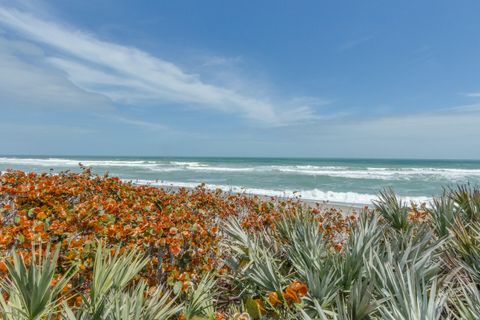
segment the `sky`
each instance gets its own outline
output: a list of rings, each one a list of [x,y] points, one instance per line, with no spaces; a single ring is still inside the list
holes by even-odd
[[[135,1],[131,0],[65,1],[0,0],[0,154],[37,155],[210,156],[420,158],[480,159],[480,2],[476,0],[374,1],[289,1],[275,0],[253,1]]]

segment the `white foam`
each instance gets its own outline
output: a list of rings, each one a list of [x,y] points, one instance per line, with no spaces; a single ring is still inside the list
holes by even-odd
[[[413,178],[421,176],[425,178],[431,178],[458,179],[468,177],[480,177],[480,169],[427,168],[363,168],[355,169],[344,167],[330,167],[308,166],[277,166],[273,169],[281,172],[297,174],[320,176],[338,177],[342,178],[361,179],[395,180],[409,180]]]
[[[215,167],[211,166],[209,167],[188,167],[185,169],[196,171],[202,171],[221,172],[251,172],[260,171],[256,168],[252,167]]]
[[[70,168],[77,168],[80,162],[86,166],[99,167],[126,167],[157,172],[173,172],[178,171],[244,173],[248,172],[261,173],[279,173],[289,175],[301,175],[353,179],[363,179],[399,181],[405,181],[417,179],[427,181],[453,182],[472,178],[480,179],[480,169],[438,168],[425,167],[397,168],[373,167],[362,168],[339,166],[293,165],[233,165],[213,165],[196,161],[174,161],[110,160],[81,160],[58,158],[28,158],[0,157],[0,164],[11,165]]]
[[[201,171],[224,172],[251,172],[256,171],[256,167],[234,167],[214,166],[210,166],[207,164],[193,161],[189,162],[175,161],[171,161],[170,164],[181,167],[186,170]],[[180,168],[175,168],[178,170]]]
[[[378,198],[376,195],[370,194],[364,194],[352,192],[344,192],[324,191],[317,189],[293,191],[295,190],[277,190],[257,188],[250,188],[230,185],[212,184],[204,184],[205,188],[212,190],[220,189],[225,192],[242,193],[264,196],[270,196],[288,198],[297,198],[322,202],[326,201],[334,203],[338,203],[362,205],[367,205],[372,204],[372,201]],[[194,182],[158,181],[143,180],[127,180],[137,184],[163,187],[186,188],[194,188],[200,185],[202,183]],[[421,196],[419,197],[401,197],[401,199],[409,203],[412,202],[420,204],[429,202],[431,199],[428,197]]]
[[[242,193],[263,196],[270,196],[288,198],[298,198],[302,199],[322,202],[326,201],[334,203],[338,203],[358,205],[369,205],[378,198],[375,194],[365,194],[353,192],[346,192],[324,191],[319,189],[301,190],[279,190],[256,188],[251,188],[232,185],[214,184],[204,184],[205,188],[212,190],[220,189],[225,192]],[[122,180],[141,185],[148,185],[161,187],[188,188],[194,188],[202,184],[198,182],[158,181],[139,179],[122,179]],[[401,197],[402,200],[408,203],[413,202],[418,204],[431,202],[431,198],[424,196],[418,196],[416,197]],[[6,172],[0,171],[0,175]]]
[[[188,161],[170,161],[170,164],[178,166],[189,167],[201,167],[208,166],[208,165],[198,162],[192,161],[186,162]]]
[[[350,168],[343,166],[326,166],[304,165],[283,165],[255,166],[247,166],[243,167],[233,166],[228,167],[224,166],[213,166],[196,162],[171,162],[183,166],[184,170],[211,172],[254,172],[261,173],[278,172],[288,174],[320,176],[355,179],[392,180],[410,180],[416,178],[425,178],[429,180],[438,179],[454,180],[472,177],[480,177],[480,169],[431,168],[376,168],[372,167],[368,168]]]
[[[138,161],[116,160],[80,160],[57,158],[47,158],[43,159],[27,158],[12,158],[0,157],[0,164],[26,165],[29,166],[57,167],[78,167],[79,163],[81,163],[86,166],[123,167],[143,167],[141,166],[150,167],[155,166],[158,164],[153,164],[149,161]]]

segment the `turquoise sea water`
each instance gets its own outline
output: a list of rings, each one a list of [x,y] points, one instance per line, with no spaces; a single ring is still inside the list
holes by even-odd
[[[79,163],[92,167],[94,172],[102,174],[107,171],[112,175],[140,183],[145,183],[164,186],[179,186],[192,187],[204,182],[210,188],[221,188],[227,191],[243,191],[260,195],[298,196],[307,199],[345,203],[369,204],[381,188],[391,186],[405,199],[423,201],[441,193],[442,187],[462,183],[480,184],[480,161],[450,160],[385,160],[363,159],[298,159],[276,158],[185,158],[163,157],[58,157],[50,156],[26,157],[2,156],[0,160],[0,170],[17,169],[40,172],[70,170],[79,171]]]

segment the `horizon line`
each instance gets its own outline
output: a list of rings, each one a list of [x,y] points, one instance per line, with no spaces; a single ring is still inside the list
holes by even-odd
[[[205,155],[199,156],[191,155],[187,156],[175,155],[105,155],[79,154],[76,155],[72,154],[0,154],[0,157],[23,157],[21,158],[30,157],[65,157],[63,158],[72,157],[79,158],[84,157],[125,158],[201,158],[234,159],[282,159],[289,160],[287,159],[310,160],[395,160],[428,161],[480,161],[480,158],[412,158],[404,157],[406,158],[372,157],[346,157],[324,156],[326,157],[318,156],[244,156],[225,156]]]

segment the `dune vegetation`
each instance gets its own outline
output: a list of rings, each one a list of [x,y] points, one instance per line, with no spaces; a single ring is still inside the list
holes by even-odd
[[[445,189],[444,193],[429,204],[418,206],[402,202],[391,189],[382,190],[373,208],[366,208],[347,216],[334,209],[308,206],[298,200],[270,199],[207,190],[201,186],[193,190],[166,190],[124,182],[115,177],[93,175],[87,168],[80,173],[39,174],[10,171],[0,175],[0,291],[0,319],[188,319],[426,319],[480,319],[480,191],[468,185]]]

